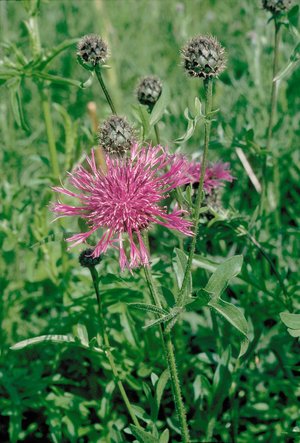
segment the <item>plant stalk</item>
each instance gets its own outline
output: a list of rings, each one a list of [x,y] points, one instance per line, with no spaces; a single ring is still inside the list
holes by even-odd
[[[99,65],[98,64],[95,68],[96,75],[100,85],[103,91],[107,101],[110,107],[113,114],[116,115],[117,115],[117,113],[114,105],[110,95],[106,87],[102,76],[101,69]]]
[[[192,264],[193,259],[195,251],[199,221],[201,207],[203,200],[203,191],[205,175],[208,159],[208,153],[210,136],[211,124],[212,98],[212,79],[206,79],[204,82],[206,92],[205,109],[205,124],[204,147],[203,158],[202,158],[200,174],[198,191],[196,199],[194,215],[194,234],[191,245],[182,285],[178,297],[177,302],[177,306],[184,306],[185,292],[189,279],[189,274],[191,270]]]
[[[98,307],[99,319],[101,334],[105,350],[105,353],[107,357],[113,373],[115,379],[121,395],[130,416],[134,425],[140,429],[142,428],[133,410],[129,399],[126,392],[123,384],[119,376],[117,368],[115,364],[114,358],[112,354],[111,349],[109,338],[105,325],[103,311],[102,300],[99,289],[99,279],[97,271],[93,266],[90,270],[96,295]]]
[[[176,363],[174,348],[172,341],[171,333],[169,332],[167,333],[163,332],[162,328],[159,324],[160,328],[160,334],[164,351],[168,366],[170,377],[175,406],[178,418],[180,425],[182,441],[184,443],[190,443],[190,438],[185,409],[181,389]],[[150,268],[146,267],[144,269],[146,278],[150,291],[151,297],[153,302],[157,307],[162,308],[153,277]]]

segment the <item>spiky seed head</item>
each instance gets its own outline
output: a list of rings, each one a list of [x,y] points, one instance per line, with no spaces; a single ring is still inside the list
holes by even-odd
[[[218,41],[217,39],[212,36],[206,35],[193,37],[181,50],[184,68],[191,77],[210,78],[216,77],[226,68],[226,61],[225,50]]]
[[[274,14],[284,13],[288,10],[289,10],[292,5],[292,0],[262,0],[262,4],[263,8],[269,11]]]
[[[122,117],[112,115],[100,125],[99,130],[99,143],[106,153],[113,155],[122,156],[128,152],[135,141],[134,132],[132,126]]]
[[[141,104],[146,105],[150,107],[154,105],[160,97],[162,90],[162,83],[160,79],[156,76],[147,76],[142,78],[138,84],[137,89],[137,96],[138,100]]]
[[[89,248],[82,251],[79,256],[79,262],[82,267],[92,268],[99,264],[101,260],[101,256],[95,257],[92,256],[94,249]]]
[[[83,36],[78,43],[78,51],[77,53],[85,63],[87,63],[94,67],[105,63],[108,57],[108,46],[100,36],[93,34]]]

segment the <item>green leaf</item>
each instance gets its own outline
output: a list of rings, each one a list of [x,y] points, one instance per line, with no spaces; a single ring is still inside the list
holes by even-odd
[[[169,371],[166,369],[161,375],[155,385],[156,389],[154,400],[155,400],[155,406],[153,411],[152,412],[152,420],[155,422],[157,419],[158,414],[161,402],[162,396],[166,386],[169,379]]]
[[[168,104],[169,100],[169,94],[168,87],[164,84],[162,91],[162,92],[158,100],[155,104],[150,115],[150,120],[149,122],[150,126],[154,126],[162,117]]]
[[[176,247],[174,250],[175,254],[175,262],[173,262],[173,265],[175,272],[176,275],[179,291],[182,286],[183,281],[186,267],[188,259],[185,253]],[[187,285],[185,294],[185,298],[189,296],[192,292],[192,279],[191,274],[189,271],[188,279],[188,283]]]
[[[140,443],[159,443],[159,440],[156,438],[151,434],[141,429],[136,426],[131,424],[130,427],[132,434],[137,438]]]
[[[280,317],[282,321],[288,328],[297,330],[300,329],[300,314],[295,314],[287,312],[281,312],[280,315]]]
[[[165,429],[163,433],[161,435],[159,441],[159,443],[168,443],[169,441],[170,434],[168,429]]]
[[[205,288],[205,290],[211,294],[212,298],[218,298],[227,286],[229,281],[234,277],[240,273],[243,261],[243,256],[233,256],[226,260],[218,266],[216,270],[212,275],[209,280]]]
[[[158,319],[151,321],[144,326],[142,327],[145,329],[147,329],[154,326],[167,322],[173,319],[177,313],[173,312],[172,312],[167,315],[165,315],[162,317],[161,317]]]
[[[73,333],[76,338],[78,338],[79,342],[85,347],[89,347],[89,341],[87,329],[84,325],[80,324],[76,324],[78,325],[73,326]]]
[[[149,312],[160,315],[167,315],[168,313],[167,311],[154,305],[142,303],[129,303],[128,306],[137,309]]]
[[[188,125],[185,133],[180,137],[175,140],[175,143],[184,143],[189,140],[192,136],[196,128],[196,125],[194,121],[190,120],[188,121]]]
[[[44,335],[36,337],[29,339],[23,340],[10,347],[11,350],[18,350],[31,346],[41,343],[47,342],[58,343],[75,343],[76,341],[74,337],[70,334],[66,335],[62,335],[56,334],[58,335]]]
[[[211,260],[206,257],[196,254],[195,253],[193,260],[193,264],[197,266],[202,269],[208,270],[210,272],[215,272],[218,266],[218,263]]]
[[[150,130],[150,124],[149,122],[150,116],[148,112],[146,107],[141,105],[134,105],[132,107],[134,114],[135,117],[142,127],[142,132],[141,136],[143,141],[144,140],[148,137]]]
[[[51,83],[66,86],[75,86],[79,88],[82,88],[82,82],[78,81],[79,80],[70,79],[54,75],[49,74],[42,72],[37,72],[39,71],[33,73],[35,77],[50,81]]]
[[[285,78],[289,76],[297,67],[300,63],[300,43],[298,43],[290,57],[290,61],[289,62],[285,67],[281,69],[274,79],[275,82],[280,81]]]
[[[204,116],[202,112],[202,105],[198,97],[196,97],[194,103],[194,105],[195,115],[193,116],[190,111],[187,107],[184,112],[184,115],[188,122],[187,130],[186,131],[182,136],[175,140],[176,143],[184,143],[191,138],[196,128],[199,121],[204,118]]]
[[[248,334],[248,325],[246,320],[243,314],[239,308],[234,305],[223,300],[219,298],[220,299],[211,299],[208,305],[212,308],[217,312],[236,328],[244,337],[244,339],[241,343],[241,347],[239,357],[243,355],[246,351],[248,347],[249,343]]]
[[[280,312],[280,317],[283,323],[287,326],[287,330],[290,335],[295,338],[300,337],[300,314],[295,314],[287,312]]]
[[[191,311],[199,309],[207,305],[210,300],[210,295],[203,289],[201,289],[201,290],[197,292],[197,296],[195,297],[190,297],[187,299],[187,303],[185,307],[187,311]]]
[[[248,331],[248,325],[246,320],[243,314],[239,308],[232,304],[221,299],[217,300],[213,299],[207,304],[214,309],[220,314],[229,322],[240,332],[247,337]]]
[[[296,337],[300,337],[300,329],[292,329],[288,328],[287,330],[289,334],[293,337],[298,338]]]
[[[291,8],[287,15],[288,19],[290,24],[296,28],[298,27],[299,11],[299,5],[296,5],[292,8]]]

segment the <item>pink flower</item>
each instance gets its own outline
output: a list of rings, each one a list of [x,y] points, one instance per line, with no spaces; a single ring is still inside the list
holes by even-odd
[[[90,231],[77,234],[67,239],[74,246],[87,240],[89,236],[99,229],[103,228],[103,233],[93,252],[92,256],[97,257],[110,247],[119,248],[120,269],[131,268],[149,264],[148,252],[142,237],[142,231],[152,223],[157,223],[171,229],[176,230],[186,235],[192,235],[191,227],[192,223],[182,218],[186,211],[176,208],[171,213],[167,213],[166,208],[159,205],[163,199],[167,197],[169,191],[186,183],[186,179],[190,165],[185,158],[168,154],[161,146],[138,149],[138,145],[134,145],[131,150],[130,158],[114,158],[107,155],[106,160],[107,171],[105,173],[96,166],[94,151],[92,151],[91,158],[86,158],[91,170],[91,172],[80,166],[70,176],[69,182],[77,189],[78,194],[63,187],[53,188],[57,192],[78,199],[79,204],[73,206],[59,202],[53,205],[52,210],[60,216],[79,216],[87,221]],[[124,244],[129,241],[130,251],[130,260],[126,256]]]
[[[219,162],[221,163],[216,163],[211,165],[206,168],[204,180],[204,189],[209,195],[212,190],[224,186],[224,181],[231,182],[235,179],[231,174],[229,168],[229,163],[225,163]],[[188,173],[191,179],[188,181],[191,183],[197,183],[199,182],[201,163],[192,162],[190,164]]]

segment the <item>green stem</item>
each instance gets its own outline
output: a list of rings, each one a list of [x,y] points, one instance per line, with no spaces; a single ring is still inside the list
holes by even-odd
[[[98,64],[95,68],[96,75],[100,85],[103,91],[107,101],[110,107],[113,114],[117,115],[117,113],[115,107],[108,91],[106,87],[102,76],[101,69],[99,65]]]
[[[197,235],[199,224],[199,220],[201,207],[203,199],[203,189],[206,169],[207,165],[211,123],[212,99],[212,79],[207,79],[203,82],[206,90],[205,113],[205,125],[204,148],[203,156],[201,164],[201,169],[200,174],[198,191],[196,199],[194,217],[194,235],[192,241],[183,281],[181,289],[178,296],[177,302],[177,306],[182,306],[184,303],[185,293],[189,279],[189,274],[191,270],[196,245]]]
[[[42,106],[44,117],[48,142],[50,161],[51,166],[54,179],[57,183],[59,181],[60,173],[55,140],[54,135],[53,123],[51,114],[49,98],[48,92],[43,84],[40,87],[40,91],[42,103]]]
[[[112,354],[111,349],[108,333],[106,331],[103,312],[102,299],[100,295],[99,286],[99,279],[98,274],[95,268],[90,268],[92,278],[97,300],[100,326],[102,339],[105,349],[105,353],[107,357],[121,395],[126,406],[129,414],[135,426],[142,430],[142,428],[133,410],[123,384],[119,376],[117,368],[115,364],[114,358]]]
[[[155,134],[156,138],[157,144],[160,145],[160,138],[158,124],[155,124],[154,127]]]
[[[269,118],[267,133],[266,154],[263,162],[262,175],[262,189],[260,211],[261,216],[265,209],[267,198],[267,168],[268,156],[270,152],[271,146],[273,129],[276,111],[277,103],[277,98],[278,84],[274,80],[278,72],[279,60],[279,47],[281,35],[281,24],[275,16],[274,21],[275,26],[274,43],[274,50],[272,78],[271,100]]]
[[[27,26],[31,43],[31,47],[34,58],[35,57],[39,56],[41,52],[40,33],[39,34],[38,18],[36,14],[32,16],[31,16],[27,22]]]
[[[176,410],[180,425],[182,439],[183,443],[189,443],[190,439],[187,421],[185,408],[183,400],[179,378],[177,370],[174,349],[172,341],[171,333],[164,333],[160,325],[160,334],[164,351],[168,366],[171,382],[173,396]],[[153,303],[158,307],[162,307],[153,277],[150,268],[144,267],[145,274],[148,285]]]

